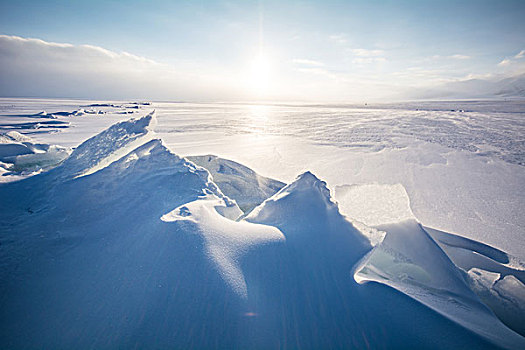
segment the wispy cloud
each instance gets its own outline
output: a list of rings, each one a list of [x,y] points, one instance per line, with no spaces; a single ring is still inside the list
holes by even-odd
[[[383,63],[387,61],[387,59],[385,56],[385,51],[378,49],[360,48],[352,47],[350,44],[346,34],[342,33],[337,34],[333,34],[328,37],[330,41],[335,43],[338,46],[342,48],[345,55],[352,63],[360,66],[374,64]]]
[[[504,78],[504,76],[499,76],[491,72],[492,73],[487,73],[475,74],[471,73],[466,75],[467,76],[462,77],[456,81],[463,81],[475,79],[492,80],[494,80],[500,78]]]
[[[376,57],[385,55],[383,50],[369,49],[358,48],[356,49],[351,49],[351,52],[355,55],[361,57]]]
[[[445,59],[464,60],[468,60],[472,58],[471,56],[462,54],[454,54],[452,55],[434,55],[429,57],[429,60],[441,60]]]
[[[358,65],[366,65],[383,63],[387,62],[385,55],[385,51],[376,49],[352,48],[354,49],[347,49],[351,56],[353,56],[352,63]]]
[[[499,61],[498,66],[508,66],[512,63],[511,59],[506,58],[504,59],[500,62]]]
[[[521,50],[518,54],[513,57],[516,59],[520,59],[524,57],[525,57],[525,50]]]
[[[345,34],[341,33],[339,34],[333,34],[328,37],[330,41],[340,45],[344,45],[348,43],[348,40]]]
[[[471,56],[459,54],[456,54],[448,56],[449,58],[461,60],[467,60],[471,58]]]
[[[515,55],[511,57],[506,57],[496,65],[500,67],[509,70],[509,69],[519,72],[517,73],[525,71],[525,50],[522,50]]]

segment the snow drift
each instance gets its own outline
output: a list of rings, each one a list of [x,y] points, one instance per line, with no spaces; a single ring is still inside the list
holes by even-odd
[[[393,224],[377,228],[387,231],[384,240],[373,247],[366,235],[341,213],[326,184],[308,171],[273,194],[282,185],[224,160],[211,158],[210,171],[174,154],[151,131],[155,119],[154,112],[142,118],[117,123],[76,148],[68,158],[50,171],[19,181],[0,185],[0,343],[3,348],[307,348],[517,348],[525,346],[525,339],[502,324],[472,291],[466,275],[424,229],[415,222]],[[248,208],[265,199],[244,218],[238,203]],[[512,290],[510,277],[495,290]],[[227,169],[242,169],[233,178]],[[204,158],[193,158],[200,164]]]

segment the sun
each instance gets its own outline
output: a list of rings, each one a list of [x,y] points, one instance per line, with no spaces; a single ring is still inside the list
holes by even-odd
[[[271,83],[271,79],[272,69],[271,62],[268,57],[262,54],[260,54],[252,60],[250,67],[249,82],[248,80],[249,85],[254,92],[259,95],[265,94],[269,91]]]

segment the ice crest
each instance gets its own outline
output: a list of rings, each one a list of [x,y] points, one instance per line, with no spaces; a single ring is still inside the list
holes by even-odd
[[[325,182],[319,179],[308,171],[297,177],[295,181],[283,188],[277,193],[252,211],[245,219],[246,221],[275,226],[279,228],[285,236],[289,245],[303,247],[299,249],[325,256],[330,255],[336,260],[340,260],[347,264],[351,261],[355,262],[371,248],[369,240],[358,230],[339,212],[337,204],[331,197]]]
[[[153,134],[152,130],[156,122],[154,110],[150,114],[138,119],[132,119],[115,124],[84,142],[73,151],[69,158],[65,160],[60,169],[64,174],[70,177],[89,175],[101,169],[119,159],[131,150],[150,140]]]

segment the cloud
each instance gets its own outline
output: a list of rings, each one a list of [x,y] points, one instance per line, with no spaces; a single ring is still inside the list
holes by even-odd
[[[520,59],[524,57],[525,57],[525,50],[521,50],[518,54],[513,57],[516,59]]]
[[[350,56],[351,62],[356,65],[362,66],[367,65],[383,63],[387,61],[384,50],[375,49],[357,48],[352,48],[349,44],[346,34],[341,33],[339,34],[334,34],[329,36],[328,39],[336,44],[341,47],[346,56]]]
[[[509,58],[509,57],[504,58],[501,62],[498,63],[498,66],[503,67],[515,66],[519,64],[519,65],[523,65],[523,60],[521,59],[525,57],[525,50],[521,50],[520,52],[513,56]]]
[[[356,49],[352,49],[351,52],[355,55],[361,57],[375,57],[384,55],[384,51],[382,50],[372,50],[360,48]]]
[[[515,55],[510,57],[506,57],[497,64],[497,66],[499,69],[499,74],[507,76],[515,76],[525,74],[525,50],[522,50]]]
[[[508,66],[512,63],[511,59],[506,59],[508,58],[504,59],[500,62],[499,61],[498,66]]]
[[[348,49],[348,52],[353,56],[352,63],[358,65],[364,65],[377,64],[387,62],[387,60],[384,56],[384,51],[382,50],[372,49],[357,48],[353,49]]]
[[[342,34],[335,34],[328,36],[329,40],[335,43],[340,45],[344,45],[348,43],[348,41],[346,35],[341,33]]]
[[[499,76],[494,73],[490,72],[492,73],[488,73],[476,74],[470,73],[463,77],[462,77],[456,81],[463,81],[475,79],[488,80],[494,80],[498,78],[498,77],[502,79],[504,76],[499,77]]]
[[[466,60],[471,58],[470,56],[466,55],[459,54],[455,54],[447,57],[449,57],[449,58],[461,60]]]
[[[69,63],[85,64],[85,62],[130,64],[134,65],[139,64],[153,66],[158,66],[158,63],[150,59],[130,54],[126,52],[117,53],[97,46],[89,45],[75,45],[64,43],[47,42],[39,39],[25,38],[14,36],[0,35],[1,50],[4,56],[25,60],[28,60],[36,58],[40,59],[53,58],[56,65],[60,65],[66,62]]]
[[[437,60],[448,59],[463,60],[467,60],[472,58],[471,56],[462,54],[454,54],[452,55],[445,56],[441,55],[434,55],[428,58],[428,60]]]
[[[15,36],[0,35],[0,96],[72,97],[110,99],[142,98],[173,99],[191,99],[195,97],[214,99],[224,98],[234,93],[234,89],[228,80],[227,74],[217,76],[193,64],[183,64],[173,66],[157,62],[151,59],[126,52],[117,52],[91,45],[74,45],[66,43],[55,43],[42,40]]]

